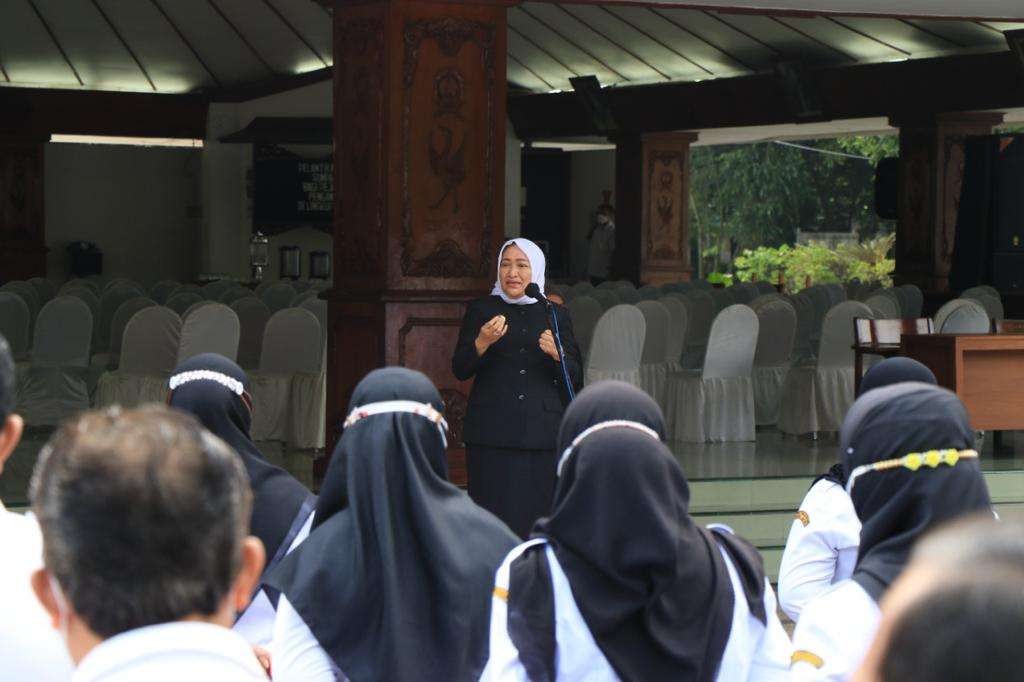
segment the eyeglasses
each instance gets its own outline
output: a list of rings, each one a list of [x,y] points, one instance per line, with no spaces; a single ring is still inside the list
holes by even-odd
[[[846,492],[850,494],[858,477],[871,471],[881,471],[899,468],[905,468],[911,471],[917,471],[923,467],[935,469],[941,465],[954,466],[962,459],[976,459],[980,456],[976,450],[943,449],[941,450],[931,450],[920,453],[911,453],[899,458],[891,459],[858,466],[850,473],[846,485]]]

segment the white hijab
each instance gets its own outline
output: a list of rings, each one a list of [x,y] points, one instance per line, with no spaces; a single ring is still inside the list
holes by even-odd
[[[538,303],[537,299],[525,296],[513,299],[506,294],[501,287],[500,278],[500,264],[503,253],[508,246],[514,244],[525,253],[530,263],[532,272],[531,281],[537,284],[542,294],[545,294],[545,275],[546,261],[543,251],[533,242],[524,238],[516,238],[505,242],[499,251],[498,260],[498,273],[491,294],[499,296],[507,303],[517,305],[524,305]]]

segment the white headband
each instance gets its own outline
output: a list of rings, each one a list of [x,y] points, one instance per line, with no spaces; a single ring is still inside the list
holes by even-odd
[[[444,447],[447,448],[447,439],[445,433],[448,429],[448,425],[442,414],[429,404],[406,400],[391,400],[373,403],[354,408],[344,421],[343,428],[347,428],[361,420],[370,416],[389,413],[405,413],[414,414],[428,419],[437,425]]]
[[[610,420],[595,424],[581,432],[562,453],[557,466],[557,475],[561,476],[562,468],[576,447],[587,437],[596,432],[610,428],[617,428],[621,427],[633,429],[641,432],[651,437],[660,442],[660,438],[656,431],[645,425],[638,422],[627,420]]]
[[[172,391],[185,384],[194,381],[212,381],[221,385],[227,388],[240,397],[244,392],[244,386],[242,382],[224,374],[211,370],[194,370],[180,373],[172,376],[169,381],[169,388]]]

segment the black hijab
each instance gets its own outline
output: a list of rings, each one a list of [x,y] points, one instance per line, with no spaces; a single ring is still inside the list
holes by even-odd
[[[171,380],[170,406],[192,414],[211,432],[226,442],[240,455],[247,471],[254,496],[250,527],[251,533],[262,541],[266,549],[268,570],[283,556],[312,511],[315,498],[303,485],[287,472],[267,462],[249,436],[252,416],[248,395],[248,379],[244,371],[229,359],[217,354],[208,353],[193,357],[181,363],[175,370]],[[186,373],[210,373],[193,375],[193,380],[185,380]]]
[[[856,479],[850,495],[862,525],[860,547],[853,578],[877,601],[903,569],[915,541],[928,530],[949,520],[992,507],[988,491],[977,459],[962,459],[953,466],[941,464],[935,469],[924,465],[915,472],[903,467],[865,473]],[[960,450],[972,448],[974,435],[966,410],[956,395],[945,389],[922,383],[902,383],[870,391],[857,400],[844,421],[840,438],[842,457],[848,472],[861,465],[937,449],[954,448]]]
[[[319,499],[313,533],[266,578],[265,583],[285,594],[327,654],[352,682],[423,680],[467,681],[479,678],[487,658],[490,606],[494,572],[518,540],[508,528],[448,481],[445,447],[438,425],[426,417],[404,412],[388,412],[365,417],[346,427],[333,455]],[[444,406],[437,390],[425,375],[402,367],[371,371],[355,388],[349,412],[379,402],[401,400],[430,405],[440,413]]]
[[[729,532],[708,531],[696,525],[688,514],[689,490],[686,478],[670,451],[648,430],[634,426],[613,426],[592,431],[575,445],[563,464],[550,517],[537,522],[532,536],[547,539],[568,579],[576,602],[595,641],[619,677],[625,681],[714,680],[730,633],[735,596],[719,546],[727,550],[742,580],[752,613],[765,623],[763,565],[755,549]],[[508,630],[532,682],[555,680],[554,598],[543,544],[526,550],[510,567]],[[618,382],[601,382],[585,389],[567,409],[559,436],[560,455],[586,429],[609,420],[629,420],[663,435],[665,426],[658,405],[640,390]]]
[[[858,397],[874,389],[905,382],[919,382],[937,386],[937,380],[933,373],[928,367],[916,360],[904,357],[891,357],[883,360],[870,368],[864,375],[860,384]],[[840,461],[831,467],[828,472],[818,477],[812,482],[812,486],[822,479],[829,480],[841,486],[846,486],[846,470]]]

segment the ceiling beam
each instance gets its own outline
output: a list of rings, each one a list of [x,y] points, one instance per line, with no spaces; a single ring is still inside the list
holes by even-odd
[[[608,35],[590,24],[569,10],[561,4],[555,4],[555,6],[572,19],[588,30],[599,36],[615,48],[627,54],[634,59],[663,78],[667,81],[673,80],[669,75],[636,53],[612,38]]]
[[[325,67],[330,66],[326,60],[302,34],[298,30],[270,0],[263,0],[264,3],[278,18],[305,46],[318,60],[322,62]]]
[[[553,33],[587,56],[604,69],[625,81],[629,81],[630,79],[616,70],[606,63],[599,57],[567,35],[541,18],[527,10],[525,6],[520,5],[519,7],[515,8],[528,16],[534,21]]]
[[[1024,106],[1024,76],[1010,51],[1003,52],[828,68],[807,71],[807,78],[820,100],[822,114],[818,120],[848,119],[893,116],[904,119],[944,112],[994,110]],[[621,131],[646,132],[768,125],[801,122],[790,105],[780,78],[772,73],[698,82],[615,87],[602,90]],[[518,135],[524,140],[553,139],[596,134],[590,118],[574,93],[517,96],[509,99],[509,112]]]
[[[714,49],[742,67],[747,71],[754,72],[758,70],[745,62],[719,45],[688,27],[681,22],[670,16],[654,8],[648,7],[648,11],[673,25],[684,32]]]
[[[26,0],[47,33],[60,54],[80,85],[84,86],[85,84],[79,73],[73,64],[51,28],[39,9],[32,0]]]
[[[31,88],[3,87],[0,91],[0,133],[24,136],[68,134],[144,137],[163,137],[200,139],[205,136],[208,103],[204,98],[191,95],[109,92]]]
[[[121,33],[118,30],[108,15],[99,4],[98,0],[91,0],[91,3],[101,16],[133,60],[148,83],[153,91],[156,92],[157,88],[154,82],[138,57]]]
[[[204,60],[194,46],[160,4],[157,0],[150,0],[153,5],[158,11],[206,72],[218,88],[222,87],[222,83],[214,72]]]
[[[264,58],[261,54],[242,32],[213,0],[207,0],[208,4],[232,30],[239,39],[259,62],[271,75],[275,76],[280,75]]]
[[[912,56],[912,53],[850,25],[836,18],[830,17],[826,17],[826,19],[850,32],[854,33],[879,44],[889,49],[900,53],[908,57]]]
[[[856,62],[860,60],[830,43],[816,37],[788,23],[778,16],[770,16],[769,18],[776,23],[805,38],[844,57],[847,61]]]
[[[601,6],[602,10],[617,20],[674,54],[693,66],[703,71],[709,75],[714,76],[714,72],[702,65],[653,34],[616,13],[607,7]]]

